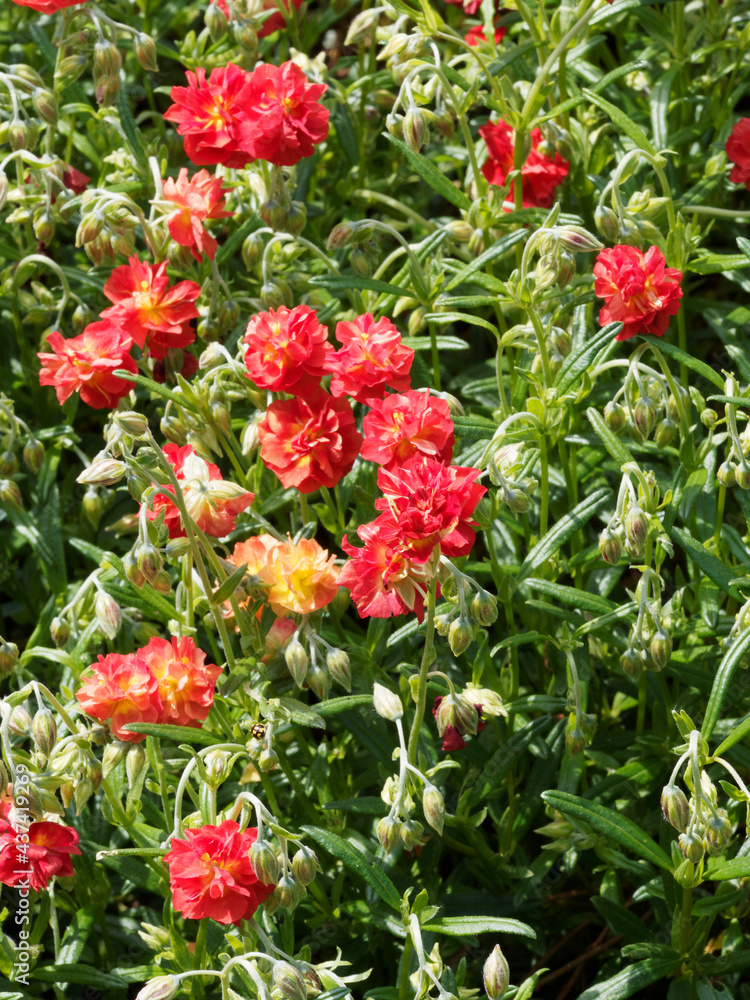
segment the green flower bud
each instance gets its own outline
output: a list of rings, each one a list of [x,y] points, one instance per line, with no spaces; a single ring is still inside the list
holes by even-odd
[[[56,647],[63,647],[67,643],[70,633],[70,628],[68,623],[65,619],[55,616],[50,623],[50,633]]]
[[[248,856],[250,864],[257,879],[265,885],[275,885],[279,882],[280,869],[279,860],[276,852],[268,841],[262,840],[256,840],[251,846]]]
[[[603,236],[610,242],[617,242],[620,234],[618,217],[612,209],[603,205],[599,205],[595,211],[594,219],[596,227]]]
[[[663,669],[670,661],[673,645],[671,637],[665,630],[659,628],[650,641],[650,653],[655,669],[659,671]]]
[[[136,59],[141,67],[148,72],[158,72],[157,53],[155,42],[149,35],[142,32],[140,32],[133,37],[133,51]]]
[[[306,677],[309,663],[307,652],[299,639],[296,633],[287,645],[284,654],[286,664],[297,686],[301,687]]]
[[[476,633],[476,628],[470,620],[463,616],[461,616],[453,621],[450,627],[448,635],[448,639],[451,650],[454,656],[459,656],[466,650],[473,640]]]
[[[617,565],[622,555],[623,546],[622,541],[618,533],[606,527],[605,530],[601,533],[599,541],[599,548],[602,558],[610,565]]]
[[[736,468],[735,474],[737,486],[744,490],[750,489],[750,467],[741,462]]]
[[[306,846],[302,846],[295,854],[292,860],[292,870],[294,875],[302,885],[307,886],[314,880],[317,873],[320,869],[318,860],[314,852]]]
[[[128,750],[125,760],[126,772],[129,788],[132,789],[146,764],[146,752],[140,744],[132,744]]]
[[[285,909],[293,910],[302,898],[304,888],[293,876],[287,875],[280,880],[274,892],[273,896],[277,901],[278,905]]]
[[[399,841],[400,824],[393,817],[389,816],[380,820],[377,826],[377,835],[380,843],[386,854],[391,854],[395,849]]]
[[[685,858],[695,864],[700,862],[704,853],[704,845],[701,839],[694,834],[685,833],[681,833],[678,841],[680,850]]]
[[[0,504],[15,512],[23,512],[24,508],[22,495],[18,486],[12,479],[2,479],[0,482]]]
[[[310,688],[321,701],[327,699],[331,684],[331,677],[327,670],[316,664],[308,673],[307,678],[307,682]]]
[[[57,726],[52,712],[47,708],[40,708],[35,715],[32,724],[32,737],[38,749],[48,757],[57,740]]]
[[[105,592],[100,590],[96,595],[95,604],[95,613],[99,626],[109,640],[113,640],[118,634],[122,625],[122,617],[120,609],[117,603],[110,595]]]
[[[683,834],[687,831],[690,818],[690,811],[687,799],[683,791],[677,786],[671,783],[664,787],[661,796],[661,805],[665,818],[670,825]]]
[[[347,692],[351,692],[351,673],[349,657],[344,650],[336,648],[330,651],[327,656],[326,663],[329,672],[332,679],[343,687]]]
[[[119,482],[125,474],[126,468],[125,463],[112,459],[105,459],[93,463],[78,476],[76,481],[80,484],[100,486],[112,486]]]
[[[427,785],[423,793],[422,800],[423,810],[425,818],[431,827],[436,830],[439,835],[442,835],[445,818],[445,806],[443,797],[440,791],[433,785]]]
[[[228,28],[228,19],[217,3],[211,2],[205,12],[204,17],[204,21],[213,42],[218,42],[225,35]]]
[[[279,762],[277,753],[271,748],[265,747],[258,756],[257,762],[260,769],[266,774],[277,767]]]
[[[470,606],[470,613],[480,626],[488,627],[496,621],[498,614],[498,603],[496,598],[492,594],[485,590],[480,590],[473,596]]]
[[[650,437],[655,425],[656,419],[656,409],[651,399],[645,396],[638,399],[635,405],[633,418],[636,427],[645,440]]]
[[[649,520],[647,515],[639,507],[631,507],[628,511],[624,520],[627,539],[629,543],[635,551],[640,551],[645,543],[649,527]]]
[[[422,824],[414,820],[407,820],[401,827],[399,835],[405,850],[410,851],[421,841],[424,831]]]
[[[403,717],[403,707],[400,699],[397,695],[378,683],[375,683],[373,689],[373,706],[378,714],[382,717],[391,721],[398,719]]]
[[[717,471],[717,478],[720,484],[726,488],[730,488],[734,486],[736,481],[736,467],[731,461],[726,461],[722,463]]]
[[[307,996],[304,982],[300,973],[293,965],[284,961],[277,961],[274,965],[272,975],[274,985],[287,1000],[307,1000]]]
[[[40,471],[44,460],[45,450],[41,442],[35,438],[29,438],[24,447],[23,452],[23,459],[25,464],[30,470],[36,474]]]
[[[510,979],[509,965],[499,945],[496,945],[486,961],[483,970],[483,979],[485,991],[490,1000],[501,1000],[507,991]]]
[[[230,752],[219,750],[211,750],[205,756],[203,761],[207,777],[207,783],[209,788],[218,789],[225,780],[229,777],[230,769],[229,764],[232,756]]]
[[[719,809],[706,823],[703,837],[707,852],[711,856],[717,856],[723,854],[730,842],[732,833],[731,824],[727,811],[723,809]]]
[[[677,438],[678,432],[678,426],[671,419],[665,419],[656,426],[655,441],[657,447],[661,450],[665,448],[673,442]]]
[[[605,406],[603,412],[606,425],[613,433],[618,434],[621,432],[627,422],[627,415],[625,409],[620,404],[610,400]]]
[[[131,437],[136,438],[143,437],[147,432],[149,427],[148,420],[145,415],[134,411],[124,411],[114,413],[114,421],[118,427]]]
[[[255,233],[250,233],[243,243],[241,253],[243,262],[248,271],[253,271],[261,261],[264,249],[264,243],[262,235]]]
[[[635,649],[629,648],[624,652],[620,658],[620,664],[623,670],[631,679],[635,681],[639,679],[643,669],[643,657]]]
[[[12,476],[18,471],[18,461],[14,451],[6,450],[0,453],[0,474],[3,478]]]
[[[27,736],[31,730],[32,720],[30,714],[24,705],[18,705],[12,710],[9,724],[10,732],[17,736]]]
[[[111,771],[124,759],[130,748],[131,744],[123,741],[116,741],[106,745],[104,750],[102,762],[102,775],[105,779]]]

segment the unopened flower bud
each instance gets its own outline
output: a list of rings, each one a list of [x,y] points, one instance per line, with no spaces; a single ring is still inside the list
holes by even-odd
[[[13,476],[18,470],[18,461],[14,451],[6,450],[0,453],[0,476],[5,477]]]
[[[126,472],[126,467],[123,462],[112,459],[106,459],[93,463],[78,476],[76,481],[81,484],[101,486],[113,486],[122,479]]]
[[[618,533],[606,527],[601,534],[599,540],[599,549],[603,559],[610,565],[617,565],[621,558],[623,546],[622,541]]]
[[[563,250],[558,253],[558,265],[557,282],[558,286],[561,290],[565,288],[575,274],[576,270],[576,260],[573,254]]]
[[[736,467],[731,461],[726,461],[722,463],[717,471],[717,478],[720,484],[721,485],[727,488],[734,486],[736,479]]]
[[[123,741],[116,741],[106,745],[104,749],[102,761],[102,774],[104,778],[122,761],[130,748],[131,744]]]
[[[38,439],[34,438],[30,438],[26,443],[23,450],[23,459],[25,464],[33,473],[38,474],[41,468],[44,459],[45,451],[44,447]]]
[[[307,207],[303,202],[297,201],[293,201],[287,212],[287,218],[286,231],[293,236],[299,236],[304,229],[307,221]]]
[[[652,638],[649,649],[652,661],[656,670],[662,670],[670,661],[673,645],[671,637],[665,630],[659,628]]]
[[[258,35],[251,23],[245,19],[236,18],[232,26],[235,41],[248,53],[249,57],[254,58],[258,49]]]
[[[273,230],[277,231],[285,227],[286,215],[286,209],[284,205],[275,199],[271,198],[261,204],[258,210],[260,217],[267,226]]]
[[[664,419],[657,425],[654,439],[657,446],[660,450],[664,449],[676,439],[678,431],[677,425],[671,419]]]
[[[53,126],[57,124],[59,117],[59,109],[57,100],[53,94],[44,88],[36,88],[32,93],[32,103],[38,115],[44,122]]]
[[[492,594],[485,590],[481,590],[473,596],[470,606],[470,613],[479,625],[487,627],[491,625],[496,621],[498,614],[498,605],[497,600]]]
[[[636,650],[629,648],[624,652],[620,658],[620,664],[624,672],[633,680],[638,680],[643,670],[643,659]]]
[[[316,664],[308,673],[307,678],[307,682],[310,688],[320,700],[325,700],[328,696],[331,684],[331,677],[327,670]]]
[[[656,410],[652,401],[649,397],[644,396],[638,399],[635,405],[634,412],[634,421],[636,428],[646,441],[651,435],[656,421]]]
[[[151,585],[158,593],[165,594],[171,593],[172,583],[170,576],[164,569],[157,574],[155,579],[151,581]]]
[[[133,51],[136,59],[141,67],[148,72],[154,73],[158,71],[157,54],[156,46],[152,38],[147,34],[140,32],[133,37]]]
[[[690,816],[688,801],[683,791],[676,785],[670,783],[663,788],[661,796],[661,805],[665,818],[670,825],[680,832],[685,833],[688,827]]]
[[[18,736],[26,736],[29,732],[31,728],[32,720],[28,711],[24,705],[19,705],[12,709],[9,725],[11,733]]]
[[[634,550],[640,551],[644,544],[648,533],[649,525],[649,521],[648,517],[640,507],[631,507],[628,511],[624,520],[627,539]]]
[[[159,550],[149,542],[143,542],[137,547],[136,551],[137,567],[148,582],[153,584],[163,567],[163,561]]]
[[[320,868],[316,854],[309,848],[303,845],[295,854],[292,859],[292,871],[301,884],[307,886],[314,880],[316,875]]]
[[[433,785],[428,785],[423,792],[422,801],[423,810],[425,818],[432,828],[436,830],[439,835],[442,835],[445,817],[445,806],[443,797],[440,791]]]
[[[97,594],[95,602],[95,613],[99,626],[109,640],[113,640],[119,633],[122,623],[122,617],[120,609],[117,603],[110,595],[105,592],[100,590]]]
[[[157,977],[149,981],[138,993],[135,1000],[173,1000],[177,995],[179,991],[179,982],[174,976],[168,975]]]
[[[486,961],[483,970],[483,979],[485,991],[490,1000],[502,1000],[509,986],[510,976],[508,963],[499,945],[496,945]]]
[[[6,174],[4,171],[0,171],[0,211],[4,208],[6,203],[9,189],[9,182]]]
[[[404,138],[407,143],[414,153],[419,154],[429,139],[429,129],[426,117],[423,111],[416,107],[412,107],[407,110],[402,123]]]
[[[70,628],[68,623],[65,619],[55,616],[50,623],[50,633],[56,647],[62,647],[67,643],[70,633]]]
[[[20,513],[24,510],[22,494],[18,486],[13,480],[3,478],[0,482],[0,503],[9,509]]]
[[[269,842],[265,840],[257,840],[251,845],[248,856],[250,864],[257,879],[265,885],[274,885],[279,881],[280,868],[277,854]]]
[[[305,985],[301,975],[297,969],[289,963],[284,961],[279,961],[274,964],[272,976],[274,984],[281,994],[289,1000],[307,1000]]]
[[[243,243],[241,253],[244,264],[248,271],[253,271],[257,265],[261,261],[264,249],[264,243],[262,235],[255,233],[251,233]]]
[[[725,809],[718,809],[715,814],[710,817],[706,823],[703,837],[707,852],[711,856],[717,856],[723,854],[730,842],[732,831],[728,814]]]
[[[373,689],[373,706],[378,714],[382,717],[392,721],[403,717],[403,707],[400,699],[397,695],[378,683],[375,683]]]
[[[326,664],[331,677],[334,681],[342,686],[347,692],[351,692],[351,673],[349,657],[344,650],[336,648],[329,652],[326,659]]]
[[[410,851],[421,841],[424,831],[422,824],[414,820],[409,820],[402,824],[399,835],[405,850]]]
[[[618,434],[624,427],[627,421],[627,415],[625,409],[620,404],[610,400],[605,406],[603,412],[606,425],[613,433]]]
[[[128,750],[125,760],[126,774],[129,788],[132,789],[146,764],[146,752],[140,744],[132,744]]]
[[[271,748],[265,747],[258,756],[257,762],[260,769],[265,773],[267,773],[275,769],[278,765],[279,761],[277,753]]]
[[[679,837],[679,847],[684,857],[695,864],[700,862],[704,853],[704,845],[701,839],[693,834],[681,833]]]
[[[59,62],[55,71],[54,77],[57,90],[61,92],[66,89],[69,85],[77,80],[88,65],[88,59],[86,55],[80,52],[64,58]]]
[[[594,219],[596,227],[603,236],[610,242],[617,242],[620,234],[620,229],[617,214],[610,208],[600,204],[595,211]]]
[[[585,229],[580,226],[559,226],[555,233],[558,242],[564,249],[574,253],[583,252],[593,252],[603,249],[603,244],[594,236]]]
[[[86,803],[94,792],[93,784],[88,778],[84,777],[77,781],[75,785],[74,798],[76,816],[80,815]]]
[[[32,737],[38,749],[48,757],[55,744],[57,737],[57,726],[52,712],[47,708],[41,708],[36,713],[33,719],[32,726]]]
[[[746,490],[750,489],[750,467],[742,462],[736,467],[735,476],[736,484],[741,489]]]
[[[466,650],[473,640],[475,635],[476,629],[469,619],[462,615],[451,623],[448,635],[448,639],[451,650],[454,656],[459,656]]]
[[[139,438],[147,433],[149,425],[146,416],[140,413],[133,411],[115,412],[114,421],[118,427],[128,435],[134,438]]]
[[[309,662],[307,653],[296,633],[286,647],[284,654],[286,664],[297,686],[301,687],[306,677]]]
[[[327,247],[328,251],[341,249],[349,245],[356,237],[357,231],[354,225],[350,222],[343,222],[334,227],[329,236],[327,242]]]
[[[399,841],[400,824],[393,817],[389,816],[380,820],[377,826],[377,835],[380,843],[386,854],[391,854],[395,849]]]
[[[706,408],[701,411],[700,416],[701,423],[710,430],[714,428],[718,420],[718,416],[715,410],[710,408]]]
[[[279,904],[282,908],[291,910],[294,909],[302,897],[302,886],[294,877],[287,875],[279,881],[273,894]]]
[[[209,31],[212,41],[217,42],[225,35],[228,27],[228,19],[216,1],[209,4],[204,15],[204,22]]]
[[[227,751],[217,750],[211,750],[205,756],[203,761],[207,777],[208,786],[214,789],[218,789],[225,779],[229,777],[229,763],[231,759],[231,753]]]

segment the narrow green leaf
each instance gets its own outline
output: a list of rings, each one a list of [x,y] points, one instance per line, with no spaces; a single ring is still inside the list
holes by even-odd
[[[328,700],[315,706],[315,710],[317,714],[325,718],[336,715],[342,712],[361,706],[368,706],[372,704],[373,696],[369,694],[360,694],[345,696]]]
[[[714,679],[701,730],[701,734],[704,739],[709,739],[718,720],[722,706],[731,686],[734,674],[748,649],[750,649],[750,631],[746,631],[734,642],[723,658]]]
[[[317,710],[317,705],[315,709],[294,698],[286,696],[282,696],[277,699],[279,705],[288,713],[290,720],[300,725],[325,729],[325,723]]]
[[[456,435],[461,438],[480,440],[485,439],[491,439],[497,429],[498,424],[486,418],[479,416],[461,416],[455,415],[453,418]]]
[[[457,208],[467,211],[471,208],[472,203],[470,198],[463,191],[452,184],[448,179],[430,160],[414,152],[404,143],[392,136],[387,131],[382,133],[386,139],[394,145],[429,186]]]
[[[119,114],[121,126],[133,153],[144,171],[148,171],[148,157],[141,138],[141,133],[134,119],[131,111],[126,88],[121,87],[114,102]]]
[[[485,933],[503,933],[519,935],[530,938],[536,938],[536,932],[528,925],[518,920],[511,918],[506,918],[478,916],[458,916],[432,919],[421,927],[425,931],[443,934],[450,936],[467,936]]]
[[[303,826],[302,830],[333,856],[342,862],[348,869],[368,883],[383,901],[400,913],[401,899],[396,888],[386,874],[378,867],[367,859],[364,854],[337,834],[309,826]]]
[[[445,335],[437,335],[435,339],[437,350],[442,351],[449,350],[453,351],[458,350],[465,350],[469,349],[470,345],[467,341],[455,336]],[[426,351],[431,350],[432,345],[430,336],[421,335],[412,337],[402,337],[402,345],[416,351]]]
[[[519,583],[528,578],[535,568],[554,555],[571,536],[607,505],[611,497],[611,491],[607,488],[602,488],[581,502],[569,513],[563,516],[529,553],[521,566],[516,578]]]
[[[401,297],[416,298],[416,293],[411,289],[375,279],[362,277],[354,275],[320,275],[308,279],[311,285],[323,287],[333,291],[348,291],[353,289],[364,290]]]
[[[750,714],[748,714],[732,731],[719,746],[714,752],[713,757],[722,756],[727,750],[740,741],[750,732]]]
[[[502,782],[516,761],[533,740],[542,735],[552,722],[549,716],[543,716],[533,720],[519,730],[503,745],[496,750],[483,769],[471,791],[470,798],[471,805],[477,805],[493,794],[499,794],[502,790]]]
[[[661,957],[648,959],[625,968],[603,983],[593,985],[579,995],[578,1000],[624,1000],[638,993],[650,985],[670,975],[681,964],[681,958],[675,954],[674,958]]]
[[[541,579],[530,578],[527,582],[528,586],[545,594],[559,601],[570,605],[581,611],[587,611],[601,615],[606,614],[618,609],[618,605],[601,596]]]
[[[652,130],[657,148],[664,149],[668,147],[669,130],[668,125],[668,115],[671,91],[675,79],[680,71],[680,64],[674,64],[657,80],[652,89],[650,96]]]
[[[452,323],[464,323],[485,329],[492,333],[495,337],[499,336],[497,328],[490,322],[482,318],[468,313],[458,312],[446,313],[448,312],[428,313],[424,317],[425,321],[433,322],[439,325],[446,325]]]
[[[592,407],[586,410],[586,415],[611,457],[621,466],[634,460],[632,454],[628,448],[609,428],[597,410]]]
[[[604,807],[568,793],[555,790],[543,792],[542,796],[546,803],[561,812],[586,823],[603,836],[614,841],[658,867],[668,871],[672,871],[672,865],[666,853],[637,825],[629,819]]]
[[[744,397],[721,395],[712,395],[707,397],[707,400],[720,402],[725,404],[729,404],[738,407],[750,408],[750,398]]]
[[[554,384],[561,396],[574,386],[579,379],[587,370],[589,366],[603,348],[610,344],[614,345],[616,336],[622,328],[622,323],[611,323],[602,328],[594,338],[586,341],[580,349],[568,356],[558,372]]]
[[[657,338],[652,339],[647,335],[644,340],[654,343],[662,354],[666,354],[674,360],[686,366],[720,389],[724,389],[724,380],[720,372],[717,372],[700,360],[685,352],[675,345]]]
[[[719,273],[729,270],[734,270],[750,266],[750,259],[744,254],[709,254],[691,260],[686,266],[689,271],[703,275]]]
[[[723,881],[733,879],[740,879],[750,876],[750,856],[745,856],[736,858],[729,860],[722,860],[714,867],[710,866],[705,876],[712,881]]]
[[[574,633],[574,638],[579,638],[584,635],[594,632],[599,631],[603,628],[608,627],[623,619],[635,614],[637,607],[636,602],[629,602],[622,605],[615,610],[590,621],[586,622],[577,628]]]
[[[657,155],[656,150],[640,127],[620,109],[593,91],[586,88],[582,88],[583,95],[607,115],[616,126],[623,132],[641,149],[653,156]]]
[[[750,241],[743,237],[738,237],[736,241],[739,248],[744,255],[750,260]]]
[[[716,583],[723,591],[741,603],[742,598],[739,592],[730,582],[737,576],[737,569],[728,567],[715,555],[683,529],[673,526],[670,532],[670,537],[679,544],[682,549],[701,571],[706,576]]]
[[[217,607],[221,605],[232,596],[246,574],[247,564],[244,564],[237,569],[226,579],[222,583],[219,587],[211,596],[210,602],[213,607]]]
[[[92,903],[77,910],[72,916],[63,936],[57,960],[62,966],[76,963],[80,957],[98,914],[98,907]]]
[[[91,964],[81,964],[73,963],[68,965],[58,964],[51,966],[37,966],[33,972],[33,978],[42,982],[58,982],[79,984],[103,990],[127,989],[127,982],[118,976],[103,972]]]
[[[113,373],[115,377],[127,380],[146,388],[153,393],[173,402],[174,404],[192,411],[196,413],[200,412],[197,407],[188,401],[185,396],[174,392],[166,386],[156,382],[144,376],[132,373],[126,370],[119,369]]]
[[[485,265],[503,255],[519,242],[526,239],[529,234],[523,229],[519,229],[505,236],[496,242],[493,246],[486,250],[478,257],[455,274],[445,285],[442,290],[443,294],[465,282],[482,269]]]
[[[144,734],[171,740],[172,742],[194,744],[209,746],[227,742],[224,738],[212,734],[203,730],[190,727],[151,723],[138,723],[134,722],[123,727],[131,732]]]

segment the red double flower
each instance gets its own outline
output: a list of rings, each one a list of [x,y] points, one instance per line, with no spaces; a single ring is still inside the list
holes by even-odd
[[[596,295],[606,301],[599,313],[599,322],[603,325],[613,322],[623,322],[623,329],[615,339],[619,341],[627,340],[637,334],[652,334],[660,337],[667,331],[670,317],[679,311],[682,290],[680,286],[683,275],[678,269],[666,267],[664,254],[654,245],[645,253],[630,245],[618,245],[610,249],[604,249],[598,255],[594,268]]]

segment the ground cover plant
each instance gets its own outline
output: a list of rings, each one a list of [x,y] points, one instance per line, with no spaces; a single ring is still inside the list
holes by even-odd
[[[0,13],[0,915],[0,997],[98,1000],[469,1000],[473,998],[750,998],[748,788],[750,772],[750,356],[750,239],[750,4],[742,1],[330,0],[8,0]]]

